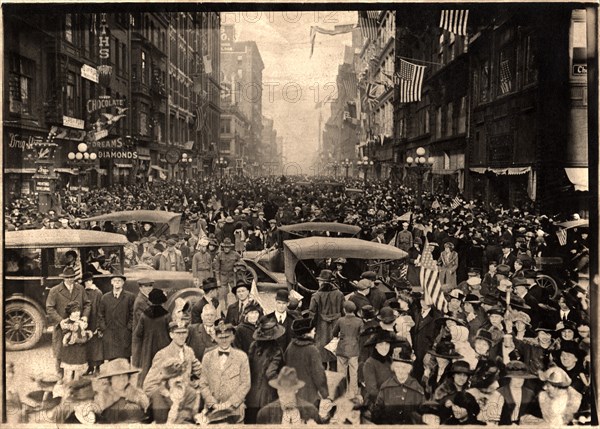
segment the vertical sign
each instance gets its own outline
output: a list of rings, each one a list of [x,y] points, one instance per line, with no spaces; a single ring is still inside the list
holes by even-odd
[[[98,39],[100,65],[98,68],[100,83],[104,86],[109,86],[112,73],[112,67],[110,64],[110,34],[106,20],[106,12],[99,15],[101,20],[99,28]]]

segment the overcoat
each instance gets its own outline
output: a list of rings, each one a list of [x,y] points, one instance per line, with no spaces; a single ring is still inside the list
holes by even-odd
[[[395,376],[392,376],[382,385],[373,410],[373,421],[378,424],[413,424],[420,423],[419,415],[417,413],[419,406],[425,399],[423,388],[415,379],[409,376],[407,380],[403,383],[399,383]]]
[[[88,320],[88,329],[93,332],[95,332],[98,326],[98,314],[100,302],[103,293],[98,289],[85,289],[85,293],[90,303],[90,312]],[[86,344],[86,354],[88,362],[99,362],[103,361],[102,339],[101,339],[95,334]]]
[[[328,398],[328,386],[325,371],[322,363],[320,354],[313,339],[305,337],[293,339],[284,354],[284,359],[285,365],[296,369],[297,375],[299,379],[306,383],[298,392],[298,397],[303,399],[312,404],[316,404],[320,398]]]
[[[154,305],[147,308],[142,315],[133,334],[133,347],[134,353],[132,357],[132,362],[133,366],[142,369],[138,376],[138,387],[142,387],[145,378],[151,366],[154,357],[158,351],[166,347],[170,342],[169,331],[168,327],[170,316],[168,311],[161,306]]]
[[[312,295],[309,307],[310,314],[316,322],[316,332],[315,341],[323,362],[330,360],[330,354],[323,348],[330,342],[333,337],[333,330],[335,322],[341,317],[342,307],[344,300],[344,294],[336,287],[330,283],[325,283]]]
[[[133,307],[135,296],[126,290],[122,290],[117,300],[112,291],[103,295],[100,301],[98,324],[98,329],[104,334],[102,339],[104,359],[109,360],[117,358],[123,358],[130,359],[132,352]]]
[[[251,387],[246,402],[247,408],[254,408],[258,409],[277,399],[277,393],[275,389],[269,385],[269,381],[276,378],[283,364],[283,352],[276,341],[261,341],[252,343],[248,354],[251,376]]]

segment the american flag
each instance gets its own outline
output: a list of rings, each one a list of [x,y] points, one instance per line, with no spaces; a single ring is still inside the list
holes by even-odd
[[[451,209],[453,210],[460,206],[461,202],[458,196],[457,196],[452,200],[451,205]]]
[[[510,67],[510,63],[508,58],[500,63],[500,86],[502,94],[505,94],[511,91],[512,85],[512,77]]]
[[[355,73],[351,73],[347,75],[347,76],[343,78],[342,83],[346,96],[352,96],[356,93],[357,87],[357,79]]]
[[[371,40],[375,40],[377,36],[377,20],[370,17],[368,12],[364,11],[359,11],[359,26],[361,27],[361,31],[364,38],[368,38]],[[370,10],[371,14],[372,16],[372,12]]]
[[[467,24],[469,12],[468,10],[442,10],[440,22],[440,27],[452,33],[463,36],[467,36]]]
[[[421,100],[421,91],[424,74],[425,66],[419,66],[401,59],[399,75],[400,83],[400,103],[407,103]]]
[[[567,243],[567,230],[565,229],[561,229],[556,232],[560,246],[565,246]]]
[[[443,293],[436,264],[432,255],[433,246],[431,244],[427,243],[424,248],[421,258],[420,283],[424,291],[424,296],[439,310],[446,313],[448,309],[448,305]]]

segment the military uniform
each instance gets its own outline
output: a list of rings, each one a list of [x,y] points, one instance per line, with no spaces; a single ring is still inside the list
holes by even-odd
[[[411,232],[407,230],[402,230],[397,233],[395,242],[395,246],[407,252],[413,245],[413,237]]]

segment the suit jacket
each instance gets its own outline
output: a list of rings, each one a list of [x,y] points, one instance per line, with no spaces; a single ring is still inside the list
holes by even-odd
[[[208,304],[208,299],[204,296],[193,305],[191,311],[191,324],[197,324],[202,323],[201,315],[203,307]],[[217,299],[213,299],[212,304],[216,310],[219,304]]]
[[[56,327],[66,316],[65,309],[67,304],[72,301],[75,301],[79,303],[81,310],[81,316],[84,317],[89,318],[91,308],[91,304],[84,291],[84,287],[77,283],[76,282],[73,286],[72,292],[69,292],[63,281],[62,282],[50,289],[46,302],[46,312],[52,326]]]
[[[424,319],[421,314],[421,310],[416,311],[413,317],[415,324],[413,328],[413,334],[412,336],[415,354],[418,361],[421,361],[422,359],[433,344],[438,330],[434,321],[443,315],[438,310],[433,307],[432,306],[429,312]]]
[[[530,414],[536,416],[540,416],[539,407],[537,403],[537,398],[534,391],[526,387],[521,387],[522,394],[521,403],[518,414],[519,418],[526,414]],[[497,391],[504,397],[504,403],[501,412],[499,424],[502,425],[512,425],[512,415],[516,405],[511,393],[509,385],[501,386]]]
[[[171,342],[170,344],[157,352],[152,361],[152,364],[144,381],[143,386],[144,393],[151,397],[156,390],[161,386],[162,378],[161,371],[165,363],[174,359],[181,360],[181,349],[175,343]],[[200,372],[200,363],[196,358],[192,349],[184,344],[183,349],[183,360],[185,363],[185,369],[183,377],[186,382],[190,381],[192,374],[198,376]]]
[[[206,329],[203,324],[192,324],[189,329],[189,334],[186,343],[189,347],[193,350],[196,357],[201,362],[206,351],[211,349],[217,346],[216,342],[206,331]]]
[[[283,413],[280,401],[276,400],[266,405],[259,410],[257,417],[257,424],[272,424],[277,425],[282,423]],[[303,424],[313,419],[317,424],[319,421],[318,411],[315,406],[300,398],[297,398],[297,407],[300,413],[301,422],[296,422],[299,424]]]
[[[284,321],[283,325],[286,331],[284,335],[280,337],[277,341],[281,348],[281,349],[285,351],[292,340],[293,336],[291,326],[295,318],[294,314],[289,311],[286,311],[286,317]],[[271,312],[266,317],[274,318],[276,320],[275,312]]]
[[[247,355],[243,352],[234,348],[230,348],[230,353],[221,369],[220,357],[217,348],[206,352],[202,360],[202,371],[200,379],[200,391],[204,400],[209,407],[214,404],[228,402],[232,405],[237,414],[243,415],[244,403],[245,398],[250,389],[251,377],[249,363]]]
[[[100,301],[98,317],[98,330],[103,333],[103,344],[104,360],[110,360],[117,358],[124,358],[129,359],[132,354],[133,309],[135,298],[134,294],[122,289],[118,299],[115,298],[113,292],[111,291],[103,295]]]
[[[504,264],[510,266],[512,272],[513,269],[514,271],[514,263],[517,259],[515,255],[512,252],[507,255],[509,256],[505,256],[502,254],[499,256],[498,261],[499,264]]]

